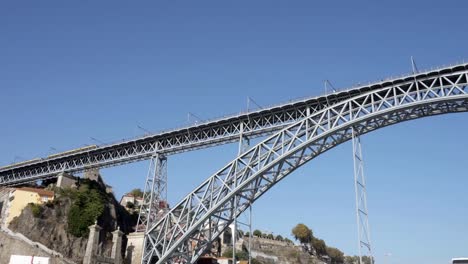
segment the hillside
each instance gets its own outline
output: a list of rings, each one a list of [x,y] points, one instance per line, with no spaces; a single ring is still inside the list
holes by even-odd
[[[29,205],[22,212],[20,216],[15,218],[11,223],[9,227],[12,231],[23,234],[33,241],[39,242],[47,247],[60,253],[66,258],[71,260],[77,263],[81,263],[86,249],[88,230],[88,226],[93,224],[97,218],[97,223],[102,227],[101,236],[102,253],[106,254],[110,252],[112,244],[110,232],[115,230],[119,226],[122,231],[127,234],[132,231],[131,228],[135,223],[135,218],[131,216],[118,204],[113,195],[105,192],[105,186],[95,181],[85,180],[80,180],[77,188],[59,189],[55,189],[56,196],[53,202],[49,202],[44,205]]]
[[[252,257],[264,264],[276,264],[280,263],[285,264],[326,264],[314,256],[306,252],[300,247],[288,242],[274,240],[265,238],[253,237],[252,242],[251,249]],[[243,247],[246,248],[248,247],[248,237],[244,237]]]

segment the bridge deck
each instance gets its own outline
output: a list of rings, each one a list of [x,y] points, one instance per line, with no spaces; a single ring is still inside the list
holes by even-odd
[[[222,118],[176,129],[112,144],[97,146],[92,146],[76,150],[55,154],[48,157],[10,165],[0,168],[0,186],[6,186],[55,176],[61,172],[77,172],[92,168],[114,166],[125,163],[148,159],[157,152],[167,155],[237,141],[241,135],[255,137],[272,133],[283,127],[308,115],[308,113],[318,111],[328,106],[361,94],[386,87],[430,79],[443,74],[456,73],[464,73],[468,68],[468,63],[458,65],[394,79],[385,80],[375,83],[316,97],[299,100],[255,111]]]

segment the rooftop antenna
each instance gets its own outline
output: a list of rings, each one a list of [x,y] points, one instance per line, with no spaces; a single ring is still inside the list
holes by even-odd
[[[413,74],[419,73],[419,71],[416,64],[413,56],[411,56],[411,61]]]
[[[262,108],[255,100],[248,96],[247,99],[247,112],[250,111],[250,103],[252,103],[260,109],[262,109]]]

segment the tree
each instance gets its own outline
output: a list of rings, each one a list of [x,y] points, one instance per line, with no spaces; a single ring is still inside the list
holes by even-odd
[[[289,238],[285,238],[284,241],[289,244],[293,244],[293,240],[292,242]]]
[[[143,196],[143,191],[139,188],[135,188],[137,189],[133,189],[130,193],[135,197],[138,198],[142,198]]]
[[[372,264],[376,261],[371,261],[374,259],[369,256],[363,256],[362,259],[363,259],[363,263],[366,264]]]
[[[328,256],[331,258],[331,264],[342,264],[344,261],[344,253],[339,250],[339,249],[331,247],[327,247],[326,251]]]
[[[344,263],[347,264],[359,264],[359,256],[345,256],[344,259]],[[362,259],[364,264],[372,264],[371,259],[369,256],[363,256]]]
[[[247,232],[243,235],[246,237],[250,237],[250,232]]]
[[[321,239],[315,238],[313,238],[311,246],[316,250],[317,255],[319,256],[327,254],[327,247],[325,241]]]
[[[269,239],[274,239],[274,238],[273,234],[268,234],[267,237]]]
[[[248,253],[245,251],[236,251],[236,260],[248,260]],[[233,256],[233,252],[232,248],[228,248],[222,255],[223,257],[228,258],[232,258]]]
[[[245,248],[241,251],[236,251],[236,260],[243,260],[245,261],[249,259],[249,255]],[[233,256],[233,252],[232,248],[228,248],[222,255],[223,257],[232,259]],[[252,264],[261,264],[263,263],[259,261],[255,258],[252,258]]]
[[[28,205],[31,209],[32,213],[35,218],[40,218],[41,214],[42,214],[43,210],[42,206],[37,204],[31,203],[28,204]]]
[[[133,203],[129,201],[128,201],[126,205],[126,207],[130,209],[134,209],[135,207],[134,203]]]
[[[70,193],[70,196],[72,200],[72,204],[69,210],[68,217],[68,232],[76,237],[81,237],[87,235],[89,231],[88,227],[94,223],[101,216],[104,211],[106,199],[108,197],[104,190],[100,188],[97,182],[86,180],[78,189]]]
[[[257,237],[262,237],[262,232],[259,230],[254,230],[253,235]]]
[[[276,240],[281,241],[283,241],[284,240],[282,236],[281,235],[277,235],[276,238]]]
[[[358,263],[357,258],[356,256],[345,256],[344,259],[344,263],[347,264],[356,264]]]
[[[299,223],[301,224],[297,224],[292,230],[292,234],[296,240],[297,240],[302,244],[308,244],[312,241],[313,237],[313,233],[311,229],[309,229],[305,224]]]

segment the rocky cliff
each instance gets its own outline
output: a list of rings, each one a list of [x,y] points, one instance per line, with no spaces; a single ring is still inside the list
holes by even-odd
[[[0,264],[5,264],[9,263],[11,255],[23,255],[28,256],[49,257],[49,264],[71,264],[60,257],[50,253],[43,250],[37,246],[26,242],[19,238],[11,235],[3,231],[0,231]]]
[[[9,227],[12,231],[20,233],[24,235],[33,241],[39,242],[47,247],[60,253],[66,258],[76,263],[81,263],[85,252],[88,238],[86,232],[81,238],[71,234],[70,230],[69,215],[71,207],[77,204],[75,196],[69,194],[78,191],[73,189],[65,190],[60,190],[56,189],[56,197],[54,202],[43,205],[38,208],[34,206],[28,206],[23,210],[22,214],[11,222]],[[117,202],[112,194],[108,194],[102,189],[103,197],[103,209],[97,219],[98,224],[102,227],[100,237],[101,251],[103,255],[109,255],[112,247],[111,232],[118,227],[125,233],[132,232],[131,228],[134,224],[134,218],[129,215]],[[98,188],[103,188],[99,184]],[[82,214],[87,213],[83,211]]]

